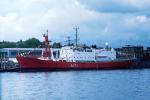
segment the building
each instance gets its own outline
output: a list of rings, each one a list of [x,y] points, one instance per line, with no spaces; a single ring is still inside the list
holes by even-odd
[[[25,53],[29,53],[34,55],[39,56],[42,54],[43,48],[1,48],[0,51],[0,58],[8,58],[10,61],[17,62],[16,57],[18,54]]]
[[[122,47],[122,52],[126,54],[131,58],[133,57],[137,59],[138,60],[143,60],[144,56],[144,47],[142,46],[137,46],[127,45],[124,47]]]
[[[145,49],[144,52],[144,60],[146,61],[150,61],[150,47],[147,47],[146,51]]]
[[[4,48],[0,49],[0,54],[4,54],[2,55],[8,58],[15,58],[18,54],[25,53],[29,53],[30,52],[32,54],[39,56],[42,54],[42,50],[44,49],[41,48]]]
[[[123,55],[123,51],[122,48],[115,48],[116,54],[116,58],[121,59],[126,57]]]
[[[27,54],[33,55],[39,57],[41,56],[44,49],[45,48],[1,48],[0,51],[0,58],[9,58],[9,60],[11,60],[15,62],[17,62],[16,57],[18,54],[24,54],[22,53]],[[56,58],[56,52],[59,52],[59,48],[53,48],[53,50],[52,50],[54,58]]]

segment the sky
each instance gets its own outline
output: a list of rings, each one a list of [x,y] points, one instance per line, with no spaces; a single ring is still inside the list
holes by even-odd
[[[60,42],[65,43],[67,36],[71,36],[72,41],[75,37],[75,31],[73,28],[77,26],[79,29],[78,33],[79,35],[79,42],[89,44],[87,45],[95,44],[99,46],[104,46],[106,42],[113,47],[117,47],[129,44],[134,45],[138,45],[149,46],[150,44],[150,10],[149,12],[150,6],[150,0],[58,0],[27,0],[0,0],[0,41],[14,41],[25,40],[29,38],[35,37],[42,41],[43,41],[42,34],[46,33],[47,28],[49,31],[49,39],[53,42]]]

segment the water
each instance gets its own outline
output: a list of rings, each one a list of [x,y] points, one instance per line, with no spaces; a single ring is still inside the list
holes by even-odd
[[[150,69],[146,69],[142,70],[117,70],[89,71],[71,71],[49,72],[36,72],[26,73],[16,72],[0,73],[0,96],[1,96],[0,100],[150,100]]]

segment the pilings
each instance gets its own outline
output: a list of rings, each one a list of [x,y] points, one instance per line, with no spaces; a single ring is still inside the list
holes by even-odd
[[[0,58],[0,72],[3,71],[12,71],[19,70],[19,68],[18,64],[14,63],[14,62],[9,60],[5,55],[6,54],[2,55],[1,53]]]

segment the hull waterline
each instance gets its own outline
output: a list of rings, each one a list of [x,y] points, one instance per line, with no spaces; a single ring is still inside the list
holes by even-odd
[[[126,69],[131,67],[133,62],[130,60],[116,61],[100,62],[70,62],[60,61],[44,60],[39,59],[35,57],[27,57],[17,56],[17,59],[20,66],[20,69],[47,69],[51,70],[56,69],[64,70],[69,69]]]

